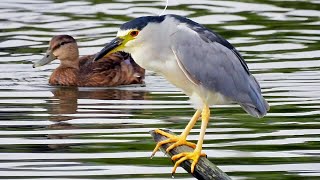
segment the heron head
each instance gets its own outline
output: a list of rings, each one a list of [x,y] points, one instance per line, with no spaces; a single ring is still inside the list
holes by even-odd
[[[106,45],[95,57],[95,61],[100,59],[103,57],[118,51],[123,51],[129,53],[133,51],[134,47],[138,47],[143,44],[143,42],[149,38],[150,38],[150,33],[154,33],[154,31],[148,31],[147,32],[146,27],[155,26],[163,21],[165,17],[163,16],[147,16],[143,17],[140,17],[132,20],[123,24],[120,28],[117,34],[117,37],[110,42],[106,44]]]

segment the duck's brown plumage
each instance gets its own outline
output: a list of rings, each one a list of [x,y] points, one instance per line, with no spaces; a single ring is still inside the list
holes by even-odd
[[[52,56],[60,60],[60,66],[54,70],[49,80],[49,85],[76,86],[86,86],[90,87],[99,86],[113,86],[143,83],[145,72],[145,70],[136,64],[129,54],[121,52],[114,53],[96,62],[92,61],[95,55],[90,55],[79,58],[78,47],[75,40],[70,36],[66,35],[54,36],[49,44],[50,46],[44,59],[47,57]],[[35,63],[34,66],[40,66]]]

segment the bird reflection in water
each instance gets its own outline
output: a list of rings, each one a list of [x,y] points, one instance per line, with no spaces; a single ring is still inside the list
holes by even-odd
[[[139,91],[128,90],[112,89],[90,88],[66,87],[55,87],[51,92],[53,93],[53,97],[49,100],[48,105],[49,122],[50,121],[55,123],[48,126],[47,125],[47,129],[52,130],[66,130],[79,129],[81,128],[79,124],[74,124],[67,122],[78,118],[77,114],[83,113],[78,111],[79,107],[78,101],[79,99],[94,100],[144,100],[147,92]],[[67,139],[73,137],[74,139],[76,135],[72,134],[62,133],[60,132],[56,134],[49,134],[47,137],[50,139]],[[68,147],[73,144],[49,144],[48,147],[52,149],[60,149]],[[116,110],[112,112],[109,108],[107,113],[128,114],[132,113],[129,109],[121,110]],[[100,112],[95,109],[89,110],[85,112],[86,114],[95,113],[96,114]],[[106,111],[101,111],[103,114]],[[96,104],[93,105],[97,106]],[[102,105],[105,106],[106,104]],[[103,107],[100,108],[103,109]]]

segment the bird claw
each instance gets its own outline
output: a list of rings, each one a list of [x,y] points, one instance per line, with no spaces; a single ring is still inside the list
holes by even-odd
[[[189,142],[182,138],[179,138],[175,143],[169,146],[166,150],[166,152],[168,152],[177,147],[182,145],[186,145],[192,148],[195,148],[196,146],[197,145],[191,142]]]
[[[204,156],[208,156],[204,153],[200,153],[202,152],[200,151],[195,150],[194,152],[185,152],[172,156],[171,160],[176,161],[176,162],[174,166],[172,172],[172,174],[173,176],[178,166],[184,161],[190,159],[188,160],[192,160],[191,169],[191,173],[193,173],[195,168],[195,166],[198,162],[200,157]]]
[[[151,159],[153,157],[163,144],[169,143],[172,142],[171,139],[166,139],[166,140],[158,142],[151,155]]]
[[[155,155],[155,153],[159,150],[162,145],[169,143],[174,143],[166,149],[166,153],[170,153],[169,152],[176,147],[183,145],[186,145],[191,147],[194,148],[196,147],[196,144],[186,141],[186,139],[184,137],[178,136],[173,135],[163,131],[159,129],[158,129],[154,132],[164,136],[168,137],[168,139],[158,142],[152,153],[151,158]],[[201,151],[196,150],[193,152],[185,152],[172,156],[171,160],[176,161],[172,172],[172,177],[174,177],[174,175],[178,166],[184,161],[189,159],[193,161],[191,167],[191,173],[195,172],[194,171],[195,166],[199,160],[200,157],[202,156],[206,156],[206,154],[202,153],[201,152]]]
[[[173,149],[176,147],[183,145],[186,145],[191,147],[193,148],[197,147],[195,146],[197,145],[191,142],[186,141],[186,139],[180,136],[176,136],[166,132],[159,129],[156,129],[155,132],[156,133],[160,134],[166,137],[168,137],[168,139],[158,142],[152,153],[150,158],[152,158],[160,148],[163,145],[169,143],[174,143],[166,149],[166,153],[168,153]]]

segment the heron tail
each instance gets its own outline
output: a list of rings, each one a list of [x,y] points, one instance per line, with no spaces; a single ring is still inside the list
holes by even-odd
[[[267,112],[269,109],[270,108],[266,100],[262,97],[263,99],[262,106],[264,107],[259,107],[259,108],[252,104],[249,104],[239,103],[242,108],[249,114],[252,116],[259,118],[260,118],[264,117],[267,113]]]
[[[251,102],[249,103],[239,103],[242,108],[249,114],[252,116],[256,117],[261,118],[266,115],[270,108],[268,103],[261,94],[261,90],[259,85],[255,78],[252,75],[250,84],[251,90],[249,95],[251,98]]]

